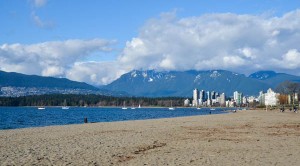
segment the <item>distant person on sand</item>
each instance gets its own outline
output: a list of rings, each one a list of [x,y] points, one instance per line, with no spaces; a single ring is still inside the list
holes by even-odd
[[[294,106],[294,112],[297,113],[297,108],[298,107]]]
[[[282,106],[280,110],[280,112],[284,112],[284,106]]]

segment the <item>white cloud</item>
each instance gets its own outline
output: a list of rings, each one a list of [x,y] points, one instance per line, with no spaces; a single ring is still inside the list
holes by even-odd
[[[39,7],[40,8],[46,5],[47,1],[48,0],[31,0],[28,2],[30,2],[33,8],[31,10],[31,18],[36,26],[40,28],[49,29],[53,28],[55,27],[55,23],[52,21],[46,20],[48,21],[42,20],[40,16],[36,14],[36,9],[37,11]]]
[[[34,13],[36,12],[32,12],[31,15],[32,19],[36,26],[40,27],[38,28],[43,28],[50,29],[54,27],[55,25],[53,21],[42,21],[40,17],[39,16]]]
[[[94,84],[98,85],[107,84],[113,81],[121,75],[125,73],[127,71],[122,69],[122,67],[117,64],[118,63],[114,61],[112,62],[78,62],[74,64],[66,74],[67,78],[78,81],[83,81]]]
[[[115,44],[115,41],[111,41],[99,39],[95,39],[91,40],[75,40],[57,41],[47,42],[35,44],[26,45],[18,44],[6,44],[0,45],[0,70],[18,72],[28,74],[34,74],[46,76],[52,76],[63,77],[68,76],[72,69],[76,66],[78,62],[82,62],[86,58],[92,54],[96,54],[100,52],[108,52],[113,50],[112,45]],[[86,81],[92,83],[101,83],[101,80],[97,81],[95,77],[93,79],[83,80],[77,79],[75,80]],[[72,75],[72,79],[76,77],[81,78],[83,74],[89,75],[89,73],[83,73],[76,73],[78,75]],[[97,66],[94,68],[94,73],[101,72],[102,70],[101,66]]]
[[[140,30],[139,35],[132,38],[121,52],[116,60],[109,62],[85,62],[84,58],[98,52],[104,52],[111,51],[114,41],[110,41],[97,39],[93,40],[73,40],[39,43],[30,45],[14,44],[6,44],[0,45],[0,70],[13,71],[29,74],[33,74],[66,77],[73,80],[86,82],[99,85],[109,83],[117,78],[122,74],[134,69],[179,70],[187,70],[194,69],[198,70],[221,69],[229,70],[246,74],[260,70],[274,70],[279,72],[283,71],[293,74],[299,74],[300,68],[300,10],[296,10],[285,14],[280,17],[275,17],[255,15],[242,15],[227,13],[202,15],[198,17],[177,18],[175,13],[166,13],[157,18],[148,20]]]
[[[280,59],[273,59],[274,65],[275,63],[278,67],[279,68],[283,69],[298,70],[299,72],[300,66],[300,52],[296,49],[290,49],[292,50],[287,50],[289,51],[285,54],[281,56],[283,57]]]
[[[285,14],[281,17],[267,17],[263,15],[241,15],[229,13],[213,14],[208,14],[197,17],[179,18],[169,15],[149,20],[141,29],[139,35],[128,42],[119,58],[120,63],[135,68],[168,70],[170,69],[185,70],[194,69],[198,70],[209,69],[226,69],[244,73],[248,73],[263,69],[267,69],[280,70],[280,67],[273,63],[273,59],[282,60],[283,54],[285,62],[290,58],[295,56],[288,57],[286,52],[295,49],[300,50],[300,14],[300,10],[296,10]],[[295,73],[300,67],[298,63],[291,63],[291,73]]]
[[[45,5],[46,5],[47,1],[48,0],[32,0],[32,3],[34,7],[39,8]]]

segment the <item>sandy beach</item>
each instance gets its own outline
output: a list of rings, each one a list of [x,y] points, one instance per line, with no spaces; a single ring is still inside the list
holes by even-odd
[[[227,114],[199,116],[151,120],[85,124],[9,130],[0,130],[0,165],[300,165],[300,113],[272,111],[251,111],[253,110]]]

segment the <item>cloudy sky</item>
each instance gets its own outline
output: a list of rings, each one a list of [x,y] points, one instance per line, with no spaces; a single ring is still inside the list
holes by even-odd
[[[223,69],[245,74],[247,75],[258,70],[271,70],[293,74],[300,76],[300,0],[287,1],[281,0],[215,0],[209,1],[187,0],[162,1],[142,0],[39,0],[0,0],[0,70],[45,76],[64,77],[73,80],[86,82],[95,85],[102,85],[110,83],[121,75],[134,69],[177,70],[183,71],[192,69],[199,70]]]

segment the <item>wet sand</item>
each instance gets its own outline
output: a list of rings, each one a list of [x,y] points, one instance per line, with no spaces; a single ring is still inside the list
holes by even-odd
[[[99,123],[46,127],[9,130],[0,130],[0,165],[300,165],[300,113],[272,111],[267,112],[262,111],[241,111],[229,114],[199,116],[163,119],[121,122]]]

